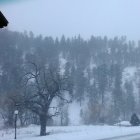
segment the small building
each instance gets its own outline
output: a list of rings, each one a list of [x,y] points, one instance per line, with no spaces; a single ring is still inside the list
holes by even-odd
[[[8,24],[8,22],[4,15],[3,15],[1,11],[0,12],[0,28],[3,28],[7,26]]]

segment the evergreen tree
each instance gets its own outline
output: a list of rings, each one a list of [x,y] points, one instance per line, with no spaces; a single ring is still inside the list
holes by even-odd
[[[115,67],[114,70],[115,70],[114,75],[115,73],[114,78],[115,78],[114,81],[113,97],[114,107],[114,114],[116,119],[119,119],[117,118],[121,117],[123,110],[122,111],[123,103],[123,94],[121,84],[122,86],[122,71],[120,65],[116,64],[113,66]]]
[[[139,126],[140,125],[140,121],[137,115],[135,114],[136,113],[132,114],[130,122],[132,126]]]
[[[131,113],[135,111],[135,101],[133,93],[133,85],[132,81],[128,82],[129,81],[126,81],[124,87],[125,85],[125,92],[126,90],[125,98],[126,102],[125,100],[125,111],[123,111],[127,113],[127,116],[129,116],[129,114],[133,114]]]

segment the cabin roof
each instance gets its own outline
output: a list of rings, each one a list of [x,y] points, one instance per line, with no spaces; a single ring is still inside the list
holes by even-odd
[[[8,25],[8,21],[7,20],[1,11],[0,12],[0,28],[3,28],[7,26]]]

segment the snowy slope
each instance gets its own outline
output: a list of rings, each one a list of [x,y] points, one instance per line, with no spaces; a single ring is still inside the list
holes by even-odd
[[[123,85],[125,81],[132,81],[130,80],[134,81],[135,79],[135,75],[137,71],[137,68],[135,67],[126,67],[123,71],[123,75],[122,73],[123,79],[122,78]]]
[[[134,67],[126,67],[123,72],[122,77],[123,75],[122,80],[123,86],[126,80],[127,81],[132,81],[133,86],[134,90],[133,93],[134,91],[133,95],[134,93],[135,100],[137,104],[139,102],[139,98],[138,83],[138,77],[140,77],[136,75],[139,69],[140,68],[136,67],[132,66]]]
[[[140,127],[128,127],[110,126],[77,126],[59,127],[47,127],[47,131],[50,132],[50,135],[42,137],[38,136],[39,131],[39,127],[33,125],[27,128],[18,129],[18,136],[17,134],[18,140],[56,140],[94,140],[99,139],[112,137],[117,136],[122,136],[130,134],[135,134],[140,132]],[[10,129],[8,130],[1,130],[0,133],[0,140],[13,140],[14,136],[14,130]]]

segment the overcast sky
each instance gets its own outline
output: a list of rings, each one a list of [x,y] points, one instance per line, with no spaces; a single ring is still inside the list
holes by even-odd
[[[8,19],[10,23],[8,28],[11,30],[22,31],[26,30],[28,31],[32,31],[36,34],[42,34],[46,36],[60,37],[63,34],[70,37],[80,34],[85,38],[89,38],[92,35],[98,36],[102,36],[106,35],[109,37],[119,36],[126,35],[128,39],[136,40],[140,39],[140,0],[25,0],[21,1],[19,2],[10,3],[4,4],[0,4],[0,8],[4,13]]]

